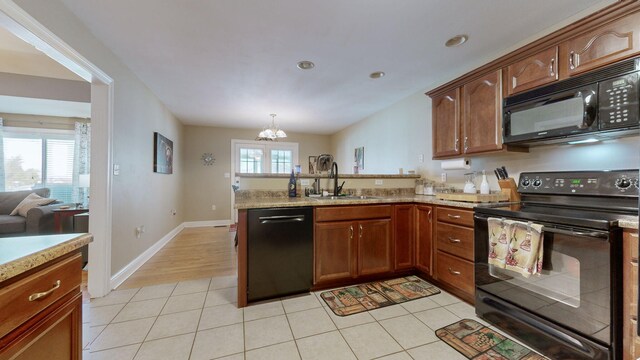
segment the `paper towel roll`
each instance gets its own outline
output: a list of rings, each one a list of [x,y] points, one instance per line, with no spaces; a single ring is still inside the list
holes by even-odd
[[[447,160],[441,162],[441,168],[444,170],[461,170],[470,169],[470,161],[466,159],[462,158],[461,159],[457,159]]]

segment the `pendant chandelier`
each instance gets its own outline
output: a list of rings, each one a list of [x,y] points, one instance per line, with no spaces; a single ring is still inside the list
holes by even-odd
[[[272,118],[271,124],[260,132],[255,140],[270,141],[276,141],[280,138],[286,138],[287,136],[285,132],[276,126],[275,121],[276,114],[269,114]]]

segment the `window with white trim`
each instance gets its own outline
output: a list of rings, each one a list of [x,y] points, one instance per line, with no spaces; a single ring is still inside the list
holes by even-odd
[[[240,173],[281,173],[288,174],[298,162],[298,143],[288,143],[278,142],[268,143],[256,141],[237,141],[235,144],[235,158],[236,171]]]
[[[45,187],[50,188],[51,192],[50,197],[66,202],[73,202],[73,175],[75,143],[74,131],[45,131],[38,129],[30,129],[28,133],[21,129],[5,127],[3,141],[4,168],[5,176],[4,191],[10,191],[27,190]]]

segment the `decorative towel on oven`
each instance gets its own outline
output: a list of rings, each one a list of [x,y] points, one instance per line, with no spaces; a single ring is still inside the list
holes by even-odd
[[[534,274],[539,274],[542,268],[543,250],[543,242],[542,225],[536,224],[490,217],[488,218],[489,248],[488,263],[496,267],[506,269],[520,273],[527,278]]]
[[[488,217],[489,249],[488,263],[497,267],[502,268],[506,268],[506,257],[508,253],[508,244],[509,246],[508,234],[512,221],[498,218]]]
[[[510,226],[509,237],[510,239],[508,253],[506,257],[506,269],[520,273],[527,278],[534,274],[539,274],[542,269],[543,251],[543,238],[542,225],[527,222],[513,221]]]

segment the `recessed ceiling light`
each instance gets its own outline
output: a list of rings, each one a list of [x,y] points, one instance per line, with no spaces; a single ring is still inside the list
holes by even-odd
[[[373,79],[378,79],[385,76],[385,73],[381,71],[377,71],[370,74],[369,77]]]
[[[455,47],[461,45],[467,41],[468,39],[468,35],[457,35],[453,37],[446,41],[445,46],[448,47]]]
[[[297,63],[297,67],[300,69],[305,70],[309,70],[315,67],[315,65],[313,62],[309,61],[301,61]]]

